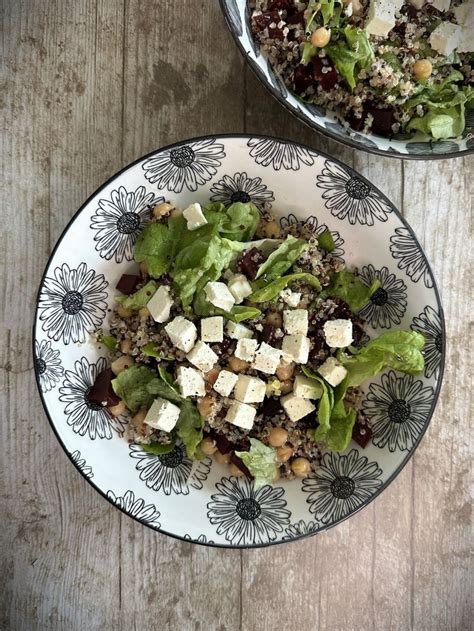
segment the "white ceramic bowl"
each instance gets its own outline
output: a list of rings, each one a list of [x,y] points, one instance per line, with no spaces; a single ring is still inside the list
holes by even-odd
[[[45,410],[59,441],[77,468],[99,492],[130,516],[166,534],[202,543],[232,547],[250,547],[278,543],[321,531],[340,522],[370,502],[391,482],[414,452],[429,423],[438,396],[444,364],[444,321],[439,296],[426,258],[409,226],[385,196],[372,184],[345,165],[307,147],[266,137],[220,136],[190,140],[158,150],[122,170],[93,194],[73,217],[51,255],[40,286],[34,326],[35,372]],[[105,324],[113,300],[115,284],[123,273],[132,267],[133,241],[150,214],[146,206],[163,197],[183,208],[191,202],[250,200],[259,205],[270,201],[282,224],[303,218],[318,232],[330,228],[337,246],[333,254],[358,267],[367,283],[378,277],[382,286],[362,312],[375,333],[392,328],[416,328],[427,335],[425,373],[415,377],[398,374],[391,370],[365,386],[364,408],[373,425],[373,440],[364,450],[353,442],[345,454],[326,454],[318,473],[303,480],[287,481],[255,492],[249,480],[229,477],[228,469],[208,459],[192,463],[179,446],[168,456],[154,456],[127,442],[121,435],[125,421],[122,417],[111,421],[104,411],[86,403],[85,394],[107,362],[88,333]]]

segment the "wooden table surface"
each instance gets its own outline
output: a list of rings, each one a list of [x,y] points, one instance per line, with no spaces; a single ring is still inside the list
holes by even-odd
[[[472,260],[468,237],[474,192],[474,159],[406,162],[355,152],[312,132],[285,112],[248,70],[225,25],[216,0],[2,0],[4,65],[0,98],[2,117],[2,203],[0,387],[1,397],[0,450],[0,629],[139,630],[268,630],[291,627],[300,630],[458,630],[472,628],[472,566],[469,561],[471,537],[469,404],[472,384],[468,331]],[[36,391],[30,349],[35,294],[48,255],[71,215],[97,187],[125,164],[162,145],[193,136],[222,132],[252,132],[283,136],[328,151],[370,177],[402,211],[421,240],[432,263],[443,296],[448,333],[448,354],[442,395],[430,427],[414,457],[392,485],[363,511],[334,529],[301,542],[259,550],[239,551],[207,548],[179,542],[141,526],[105,502],[71,466],[48,425]]]

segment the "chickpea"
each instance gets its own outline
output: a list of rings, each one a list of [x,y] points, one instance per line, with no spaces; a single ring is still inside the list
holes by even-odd
[[[284,362],[277,368],[276,373],[277,377],[282,381],[285,381],[292,378],[294,375],[295,367],[295,363],[288,363]]]
[[[241,359],[234,356],[230,356],[228,362],[228,366],[230,371],[238,373],[242,372],[249,368],[249,363]]]
[[[417,80],[422,81],[427,79],[431,76],[432,72],[432,66],[431,62],[427,59],[421,59],[416,61],[413,68],[414,75]]]
[[[280,427],[273,427],[270,431],[268,436],[269,444],[273,447],[281,447],[287,442],[288,436],[288,432],[284,428]]]
[[[271,221],[267,223],[266,223],[263,230],[264,233],[267,238],[279,238],[281,235],[281,231],[280,227],[276,221]]]
[[[283,395],[292,392],[293,388],[293,381],[289,379],[280,382],[280,390]]]
[[[119,304],[117,307],[117,312],[120,317],[124,318],[128,318],[132,316],[134,312],[130,309],[124,307],[123,305]]]
[[[123,401],[119,401],[119,403],[113,406],[108,407],[109,412],[115,417],[119,416],[125,413],[126,411],[126,407],[124,402]]]
[[[142,307],[139,311],[139,315],[141,319],[145,320],[149,318],[150,317],[150,313],[147,307]]]
[[[280,462],[286,462],[291,458],[294,453],[294,449],[291,445],[287,444],[286,444],[278,448],[277,449],[277,460]]]
[[[230,454],[226,453],[227,454],[223,454],[218,451],[216,451],[214,455],[214,458],[217,463],[222,464],[226,464],[230,463]]]
[[[357,16],[361,15],[363,11],[363,8],[361,3],[360,0],[343,0],[343,4],[347,6],[352,3],[352,15]]]
[[[211,416],[214,405],[214,401],[212,397],[208,396],[205,396],[198,400],[197,404],[197,408],[201,416],[206,419]]]
[[[206,455],[209,456],[213,455],[217,450],[217,447],[215,441],[210,437],[206,437],[204,438],[203,438],[200,444],[201,451]]]
[[[146,276],[148,273],[148,264],[144,261],[142,261],[139,265],[139,269],[142,276]]]
[[[120,342],[120,347],[121,351],[125,354],[127,354],[130,352],[132,345],[132,344],[131,340],[127,338],[127,339],[122,340],[121,344]]]
[[[177,208],[173,208],[170,213],[171,218],[175,218],[181,216],[183,212],[181,209]]]
[[[169,215],[173,207],[171,204],[165,202],[160,204],[159,204],[154,207],[153,212],[154,217],[159,219],[168,215]]]
[[[132,357],[128,355],[123,355],[111,363],[111,368],[114,374],[117,375],[124,370],[134,365],[134,361]]]
[[[214,385],[217,380],[220,371],[216,368],[213,368],[208,372],[204,375],[205,381],[211,385]]]
[[[233,463],[230,463],[229,468],[229,472],[231,476],[238,477],[242,477],[245,475],[243,471]]]
[[[144,429],[143,425],[147,414],[147,410],[145,408],[141,408],[132,418],[132,423],[138,431],[143,431]]]
[[[280,328],[282,326],[283,322],[282,315],[278,312],[270,312],[266,315],[265,319],[265,323],[276,328]]]
[[[325,47],[329,43],[331,36],[331,30],[324,27],[320,27],[313,32],[311,36],[311,43],[314,47],[321,48]]]
[[[294,460],[291,464],[291,468],[295,476],[303,478],[307,476],[311,471],[311,466],[309,461],[305,458],[299,457]]]

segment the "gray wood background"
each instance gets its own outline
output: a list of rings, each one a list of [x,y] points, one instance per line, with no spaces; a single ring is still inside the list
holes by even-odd
[[[4,60],[1,79],[2,245],[0,252],[0,389],[1,393],[0,452],[0,629],[130,630],[271,630],[284,627],[305,630],[462,630],[472,628],[472,596],[470,472],[470,409],[472,365],[469,354],[471,267],[469,235],[474,189],[474,159],[430,162],[404,162],[357,153],[310,131],[283,110],[248,71],[226,28],[216,0],[2,0]],[[30,350],[30,334],[36,289],[49,252],[72,214],[103,181],[129,162],[162,145],[197,135],[233,131],[268,133],[306,142],[340,157],[370,178],[399,206],[423,242],[443,293],[449,339],[445,380],[436,414],[416,455],[389,489],[365,510],[333,530],[302,542],[256,551],[229,551],[199,547],[159,535],[122,515],[95,492],[70,465],[48,425],[35,389]]]

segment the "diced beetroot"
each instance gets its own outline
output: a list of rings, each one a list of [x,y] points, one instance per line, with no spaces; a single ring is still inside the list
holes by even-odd
[[[329,65],[320,58],[316,56],[312,58],[313,71],[314,77],[320,84],[322,88],[326,91],[328,91],[335,87],[338,82],[339,75],[333,65]],[[323,73],[323,68],[327,69]]]
[[[253,479],[253,477],[249,470],[242,460],[237,456],[233,453],[230,457],[230,462],[240,469],[248,478]]]
[[[284,10],[288,11],[293,9],[292,4],[289,0],[271,0],[268,5],[268,8],[270,11],[275,10]]]
[[[357,347],[361,345],[363,341],[366,336],[366,333],[363,328],[361,324],[353,321],[353,345]]]
[[[92,404],[103,406],[113,406],[118,404],[120,400],[113,390],[111,381],[115,378],[115,376],[111,369],[108,368],[99,373],[94,383],[86,395],[87,400]]]
[[[284,412],[279,399],[271,398],[265,398],[261,406],[260,405],[259,412],[266,418],[271,419],[280,414]]]
[[[395,121],[394,116],[394,112],[393,108],[385,109],[372,107],[367,110],[373,117],[373,123],[372,121],[371,131],[376,134],[379,134],[383,136],[391,136],[393,133],[392,126]]]
[[[242,256],[238,265],[239,268],[249,279],[254,280],[256,276],[259,266],[265,261],[265,257],[261,250],[257,248],[251,248],[245,252]]]
[[[269,27],[268,31],[269,33],[269,37],[273,39],[283,40],[284,38],[283,30],[277,27],[273,28]]]
[[[295,69],[293,77],[293,82],[294,88],[297,93],[303,93],[313,84],[314,80],[312,71],[312,67],[310,64],[306,65],[301,64]]]
[[[212,438],[215,440],[218,451],[222,454],[226,454],[232,451],[234,447],[233,443],[227,439],[227,437],[222,434],[216,432],[212,434]]]
[[[276,336],[277,329],[273,326],[268,324],[264,324],[261,332],[258,332],[258,342],[265,342],[270,345],[280,349],[282,339]]]
[[[359,445],[364,449],[370,441],[372,436],[372,428],[368,425],[364,425],[357,423],[354,426],[352,434],[352,439]]]
[[[279,17],[278,11],[269,11],[261,14],[252,18],[259,31],[260,30],[263,30],[269,26],[273,22],[276,24],[278,24],[280,20],[280,15]]]
[[[347,121],[352,129],[356,131],[360,131],[363,129],[367,115],[367,113],[363,112],[361,117],[359,118],[356,117],[353,112],[349,112],[346,117]]]
[[[135,292],[137,286],[141,281],[140,276],[136,275],[127,274],[123,274],[116,285],[116,289],[125,295],[129,295]]]
[[[328,350],[328,347],[325,341],[324,335],[320,330],[314,335],[310,335],[311,344],[309,356],[313,360],[318,358],[320,352]]]
[[[215,353],[219,355],[221,355],[229,351],[234,341],[230,338],[225,336],[224,337],[222,342],[215,343],[211,346]]]
[[[286,24],[299,24],[304,25],[305,21],[304,16],[304,11],[299,11],[288,17],[287,18],[286,22],[288,23]]]

